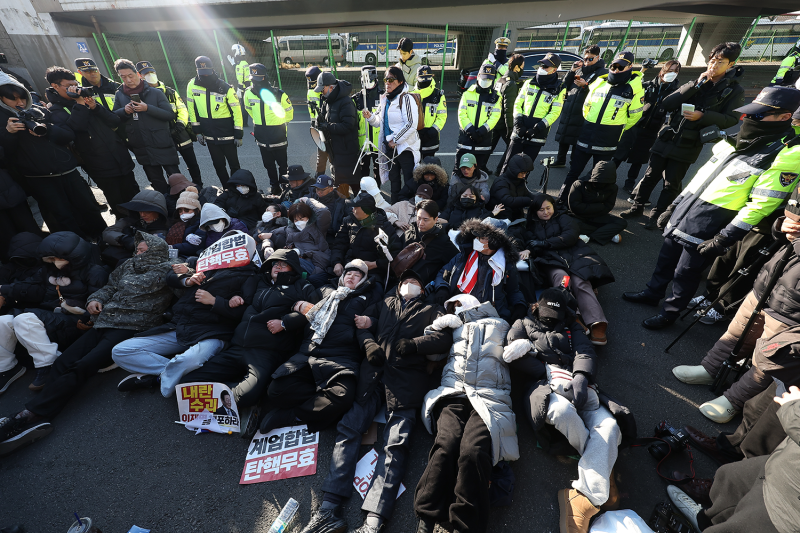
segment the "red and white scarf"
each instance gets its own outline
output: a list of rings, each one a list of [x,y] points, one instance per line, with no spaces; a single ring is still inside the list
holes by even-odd
[[[457,284],[462,293],[466,294],[470,294],[478,280],[477,281],[478,274],[479,252],[472,251],[469,256],[466,264]],[[505,255],[502,247],[489,258],[489,266],[493,269],[492,286],[497,286],[503,279],[505,267]]]

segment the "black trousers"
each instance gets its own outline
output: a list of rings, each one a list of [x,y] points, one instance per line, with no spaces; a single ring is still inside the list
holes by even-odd
[[[664,180],[663,188],[655,205],[651,211],[651,216],[664,212],[667,208],[680,194],[682,190],[682,181],[692,163],[686,163],[666,158],[654,153],[650,156],[649,165],[644,176],[633,191],[634,206],[643,206],[645,202],[649,201],[651,193],[660,180]]]
[[[103,192],[105,196],[112,213],[119,218],[126,216],[117,209],[117,205],[130,201],[140,190],[139,186],[136,181],[134,172],[132,171],[127,174],[119,176],[109,177],[101,177],[89,176],[98,186]]]
[[[180,172],[178,165],[142,165],[144,171],[150,183],[155,190],[163,194],[169,194],[169,186],[167,180],[168,176]],[[166,176],[164,175],[166,171]]]
[[[536,158],[544,145],[544,144],[524,142],[519,139],[513,139],[509,144],[504,155],[502,167],[498,176],[504,172],[509,160],[515,155],[519,153],[523,153],[531,157],[532,161],[536,162]]]
[[[438,148],[433,150],[429,150],[421,149],[420,152],[420,158],[422,161],[425,157],[434,156],[438,150]],[[377,170],[376,172],[376,178],[378,175]]]
[[[458,148],[456,153],[455,160],[455,167],[457,168],[460,160],[463,155],[467,153],[470,153],[474,155],[476,159],[476,163],[479,169],[486,169],[486,166],[491,155],[491,150],[480,150],[482,151],[469,150],[462,148]]]
[[[571,186],[580,176],[583,172],[586,165],[590,160],[593,160],[593,166],[602,161],[607,161],[611,160],[613,156],[613,152],[598,154],[593,154],[589,151],[577,145],[573,146],[569,165],[569,169],[563,185],[560,190],[558,200],[560,202],[566,203],[568,194]]]
[[[367,177],[371,175],[375,178],[376,182],[380,184],[380,179],[378,159],[378,153],[374,153],[372,154],[365,154],[360,163],[357,176],[359,178]],[[427,155],[433,155],[435,151],[434,152]],[[421,152],[421,154],[425,154],[425,152]]]
[[[578,223],[580,230],[580,234],[588,236],[599,244],[604,245],[608,244],[615,235],[620,234],[623,230],[627,228],[628,222],[620,217],[609,214],[586,219],[574,217]]]
[[[699,512],[697,516],[698,524],[704,533],[774,533],[778,531],[772,523],[766,508],[763,492],[765,465],[770,456],[763,456],[724,465],[717,470],[710,494],[712,506],[708,509]]]
[[[16,206],[6,209],[0,210],[0,259],[5,263],[8,259],[8,249],[11,239],[17,234],[23,232],[30,232],[42,236],[41,230],[34,217],[26,200],[24,202]]]
[[[76,169],[69,173],[61,176],[49,177],[25,177],[26,183],[41,209],[42,215],[51,233],[59,231],[71,231],[82,237],[91,240],[99,237],[107,226],[101,214],[100,208],[89,186]]]
[[[436,434],[434,444],[429,454],[428,463],[416,488],[414,506],[416,514],[421,518],[439,523],[450,523],[455,531],[462,533],[473,532],[484,533],[488,528],[490,504],[490,479],[492,467],[492,443],[489,429],[466,398],[441,399],[434,408],[433,416],[436,421]]]
[[[279,148],[267,148],[259,146],[263,164],[268,174],[273,194],[280,194],[279,176],[288,174],[288,146],[284,146]]]
[[[497,176],[501,175],[502,168],[504,167],[507,156],[510,143],[511,143],[510,132],[507,131],[504,120],[501,119],[492,131],[492,147],[491,154],[495,151],[500,139],[503,139],[506,147],[504,151],[504,155],[501,157],[495,172]]]
[[[557,162],[566,163],[567,159],[567,155],[572,145],[568,143],[561,142],[559,145],[558,152],[556,160]]]
[[[306,366],[291,374],[274,379],[270,385],[268,392],[271,404],[279,409],[292,409],[297,417],[309,425],[309,430],[318,431],[334,426],[352,406],[355,399],[357,386],[357,377],[353,375],[340,375],[331,380],[325,388],[318,390],[315,379],[310,366]]]
[[[182,383],[211,381],[224,383],[230,387],[237,405],[242,409],[256,405],[265,393],[272,379],[272,375],[278,367],[286,361],[293,354],[259,349],[250,349],[237,346],[231,346],[211,358],[200,368],[185,375],[181,381]]]
[[[226,186],[229,178],[228,170],[226,166],[226,162],[230,169],[231,174],[240,168],[237,149],[233,142],[222,144],[217,144],[212,141],[208,141],[207,145],[215,170],[223,188]]]
[[[318,149],[317,151],[316,164],[316,170],[315,177],[326,173],[327,166],[329,158],[327,151],[322,151]]]
[[[201,172],[194,149],[194,143],[191,143],[182,147],[178,148],[178,151],[183,158],[186,165],[192,181],[199,189],[203,187]]]
[[[672,281],[672,294],[665,300],[661,314],[670,319],[677,319],[681,311],[685,309],[690,301],[694,296],[702,278],[702,274],[710,261],[700,255],[694,247],[685,247],[669,236],[664,238],[664,242],[658,256],[655,269],[645,291],[650,296],[660,299],[665,296],[668,285]]]
[[[743,457],[749,458],[770,455],[786,437],[786,433],[777,416],[780,405],[774,401],[777,386],[774,381],[768,388],[749,400],[744,404],[742,421],[734,433],[721,433],[717,438],[718,447],[733,460],[739,460]]]
[[[393,204],[400,201],[399,194],[404,185],[408,182],[413,182],[413,171],[415,166],[413,153],[409,150],[403,151],[398,155],[395,149],[389,149],[387,145],[386,148],[394,159],[390,165],[388,175],[391,187],[391,203]],[[411,190],[417,190],[413,186]]]
[[[97,371],[113,364],[112,350],[117,344],[133,337],[137,331],[112,328],[92,329],[86,332],[68,347],[53,363],[47,383],[38,395],[26,403],[26,409],[37,415],[49,418],[56,416],[68,402]]]

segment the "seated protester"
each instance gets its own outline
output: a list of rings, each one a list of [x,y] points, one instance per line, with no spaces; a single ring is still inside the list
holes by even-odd
[[[176,387],[184,375],[200,367],[209,359],[222,350],[231,339],[247,308],[251,304],[258,284],[257,267],[254,262],[242,266],[197,272],[193,270],[181,275],[171,272],[167,275],[167,284],[177,289],[188,288],[172,308],[173,316],[169,323],[150,329],[115,346],[112,352],[113,361],[124,369],[133,373],[118,384],[118,391],[123,392],[159,386],[162,395],[166,398],[171,397]],[[247,250],[252,259],[256,253],[256,246],[252,237],[247,236]],[[226,236],[241,234],[237,232],[229,232]]]
[[[119,204],[119,207],[128,211],[128,216],[118,219],[113,225],[106,228],[102,234],[103,240],[108,246],[103,249],[102,254],[103,261],[114,267],[129,259],[135,250],[135,236],[137,232],[143,232],[165,238],[169,227],[165,197],[162,193],[149,189],[145,189],[136,194],[131,201]]]
[[[567,200],[569,215],[573,217],[578,225],[581,239],[585,242],[591,240],[603,245],[610,242],[619,243],[621,239],[621,233],[627,226],[627,221],[621,217],[610,214],[615,205],[618,192],[616,166],[613,161],[599,161],[594,167],[590,175],[585,176],[574,182],[568,193]]]
[[[249,232],[253,230],[265,209],[267,205],[266,201],[258,190],[253,174],[249,170],[237,169],[231,176],[225,186],[225,191],[214,200],[214,204],[224,209],[230,216],[238,219],[246,225]]]
[[[251,438],[258,428],[259,411],[257,405],[272,380],[272,373],[298,351],[308,321],[301,313],[293,311],[292,307],[299,301],[315,303],[319,300],[319,292],[303,277],[299,257],[294,250],[278,249],[262,265],[255,296],[235,330],[230,346],[210,359],[200,368],[185,375],[180,382],[222,382],[230,387],[243,422],[242,433],[245,438]],[[248,419],[241,411],[253,407]]]
[[[531,257],[547,282],[554,287],[561,285],[565,276],[570,276],[569,289],[575,298],[583,322],[590,327],[590,341],[596,345],[605,345],[607,341],[607,329],[608,323],[593,288],[614,282],[614,276],[605,262],[594,250],[579,239],[579,231],[576,221],[568,215],[555,212],[555,200],[548,195],[540,193],[536,195],[529,209],[524,241],[527,248],[522,254],[523,258]]]
[[[458,230],[464,222],[470,219],[475,219],[482,220],[488,217],[497,216],[503,209],[503,204],[497,204],[491,212],[488,209],[485,202],[481,199],[479,191],[475,186],[464,186],[462,191],[458,194],[458,199],[455,203],[449,204],[445,211],[441,214],[441,218],[446,219],[448,230]]]
[[[496,217],[500,219],[507,219],[511,221],[525,218],[525,209],[531,205],[534,195],[528,188],[526,183],[529,174],[533,169],[533,161],[527,154],[519,153],[511,157],[505,167],[503,174],[493,182],[490,193],[491,199],[488,204],[493,209],[500,204],[505,208],[498,212]]]
[[[330,210],[318,201],[304,196],[288,208],[288,225],[284,228],[278,229],[275,233],[285,235],[285,248],[295,249],[298,253],[303,270],[310,275],[319,274],[324,274],[330,265],[331,251],[327,243],[326,234],[331,223]]]
[[[315,183],[310,185],[311,191],[309,197],[319,202],[329,209],[331,217],[331,223],[326,234],[326,239],[330,248],[332,248],[336,235],[341,227],[344,219],[347,215],[346,199],[339,194],[332,177],[322,174],[316,177]]]
[[[381,229],[387,236],[389,241],[385,245],[393,258],[400,251],[402,240],[395,234],[383,210],[376,208],[374,198],[362,189],[352,203],[351,213],[347,215],[338,234],[332,250],[331,259],[334,274],[339,277],[344,269],[344,265],[355,259],[363,261],[369,270],[368,274],[377,276],[383,284],[389,267],[389,261],[381,246],[375,241]],[[382,291],[389,289],[383,286]]]
[[[252,234],[256,241],[261,259],[265,260],[274,250],[285,246],[285,231],[279,233],[275,231],[281,228],[285,228],[288,224],[288,219],[286,215],[286,210],[281,204],[269,204],[266,209]]]
[[[190,185],[181,194],[175,205],[175,213],[178,219],[169,229],[165,239],[168,245],[178,250],[179,257],[187,258],[199,255],[202,250],[201,245],[206,233],[200,229],[201,207],[197,189]]]
[[[523,380],[528,392],[526,411],[535,432],[541,431],[546,423],[562,433],[581,456],[578,466],[578,480],[573,482],[572,489],[559,490],[558,499],[561,510],[560,528],[562,532],[586,533],[589,528],[589,520],[601,510],[612,510],[618,507],[618,493],[611,474],[622,438],[622,432],[613,415],[600,401],[594,382],[597,371],[597,358],[592,345],[582,331],[582,327],[572,314],[567,297],[562,290],[551,288],[545,290],[524,319],[516,321],[508,333],[503,359],[510,364],[515,379]]]
[[[168,246],[162,239],[141,231],[136,234],[136,254],[112,272],[108,279],[108,284],[88,297],[87,309],[93,316],[94,325],[59,356],[53,364],[48,381],[40,392],[25,404],[25,409],[0,421],[0,448],[4,454],[45,436],[53,430],[50,422],[95,373],[112,365],[112,348],[119,343],[132,337],[136,333],[159,325],[175,294],[166,284],[167,275],[172,271],[173,261],[168,258]]]
[[[167,207],[168,218],[173,221],[178,218],[176,211],[176,204],[182,193],[189,187],[194,187],[199,200],[199,194],[198,187],[187,179],[183,174],[177,173],[169,176],[168,181],[169,191],[164,195]],[[205,202],[200,202],[201,206]]]
[[[0,316],[0,392],[4,392],[11,383],[25,373],[25,367],[17,362],[14,352],[18,340],[28,350],[37,371],[34,380],[28,388],[36,391],[41,390],[47,380],[53,363],[90,325],[85,325],[90,319],[86,311],[87,297],[105,285],[109,276],[102,267],[91,262],[92,246],[73,232],[56,232],[45,238],[38,246],[36,254],[44,263],[29,277],[22,280],[4,282],[0,288],[0,300],[16,307],[24,307],[24,313]],[[82,320],[85,327],[79,327]]]
[[[422,184],[417,188],[414,198],[407,200],[401,200],[388,208],[386,212],[395,215],[393,225],[396,228],[395,233],[402,237],[403,233],[410,228],[411,223],[415,217],[416,205],[423,200],[432,200],[433,188],[428,184]]]
[[[452,313],[436,319],[426,330],[426,335],[439,331],[453,331],[453,344],[442,375],[440,387],[426,394],[422,411],[423,421],[427,430],[436,436],[428,458],[428,462],[415,491],[414,510],[420,521],[416,532],[434,533],[435,523],[449,523],[458,531],[486,532],[489,524],[491,470],[500,461],[514,461],[520,458],[516,430],[516,418],[511,406],[511,377],[503,356],[503,346],[509,326],[488,302],[481,303],[473,296],[461,293],[446,303]]]
[[[245,233],[249,232],[247,226],[241,221],[228,215],[225,210],[213,203],[207,203],[202,206],[201,211],[199,225],[199,229],[205,232],[205,239],[200,235],[196,235],[201,238],[200,247],[200,251],[204,250],[216,242],[226,233],[233,230],[240,231]],[[196,234],[191,234],[188,238]]]
[[[507,321],[513,321],[525,316],[527,306],[519,287],[519,274],[515,266],[520,257],[514,243],[506,233],[490,223],[472,219],[461,224],[456,240],[460,250],[449,262],[440,269],[434,284],[436,301],[442,303],[459,294],[469,294],[477,298],[479,302],[490,302],[501,318]]]
[[[439,211],[438,205],[432,200],[423,200],[416,205],[415,220],[410,224],[410,228],[404,234],[403,249],[414,243],[421,243],[425,249],[425,255],[409,268],[413,268],[423,280],[425,286],[434,281],[442,267],[458,253],[458,249],[451,241],[445,229],[438,221]]]
[[[366,351],[366,358],[362,360],[359,375],[358,397],[337,426],[336,443],[328,475],[322,486],[322,503],[302,532],[317,533],[346,530],[347,525],[343,515],[342,503],[352,495],[356,465],[360,457],[362,434],[366,432],[385,402],[387,411],[387,422],[384,429],[383,448],[377,461],[376,472],[361,509],[369,513],[365,522],[357,531],[363,533],[381,531],[383,523],[390,518],[405,471],[411,435],[423,397],[428,390],[427,358],[435,354],[447,352],[452,344],[452,330],[445,328],[427,333],[425,329],[443,315],[443,309],[432,302],[422,287],[422,281],[412,269],[401,274],[399,286],[384,300],[366,310],[367,316],[356,316],[356,331]]]
[[[283,191],[279,198],[281,203],[287,208],[297,200],[303,197],[308,197],[311,193],[310,186],[316,182],[315,178],[305,171],[301,165],[289,165],[287,175],[281,176],[282,187]],[[288,181],[288,187],[285,185]]]
[[[427,156],[413,169],[413,182],[406,182],[399,195],[400,200],[411,200],[415,195],[415,191],[420,185],[427,184],[432,188],[433,192],[430,199],[435,200],[441,209],[445,209],[448,204],[449,182],[447,174],[441,164],[441,160],[435,156]]]
[[[35,275],[42,266],[41,256],[38,252],[38,248],[43,239],[38,233],[22,232],[12,236],[8,246],[4,253],[3,263],[0,267],[0,294],[2,294],[2,286],[12,284],[18,281],[23,281]],[[10,312],[14,309],[20,309],[27,306],[26,302],[18,302],[5,297],[0,305],[0,315]]]
[[[382,209],[387,212],[387,216],[391,205],[388,201],[389,195],[382,192],[379,187],[375,179],[370,176],[366,176],[360,179],[359,186],[361,190],[364,190],[375,198],[376,207]],[[390,222],[394,222],[392,216],[389,216]]]
[[[478,168],[476,159],[474,155],[470,153],[464,153],[450,177],[448,195],[448,205],[457,202],[458,196],[457,191],[459,186],[464,186],[475,185],[480,191],[480,195],[487,204],[490,200],[490,193],[488,181],[488,174],[482,170]]]
[[[310,324],[298,352],[272,374],[273,380],[268,389],[270,404],[276,407],[264,417],[259,430],[264,434],[276,428],[293,425],[296,420],[308,424],[309,430],[316,432],[331,426],[350,409],[355,398],[359,367],[363,356],[364,332],[356,328],[356,317],[363,315],[370,302],[368,296],[372,289],[367,267],[363,261],[356,259],[347,264],[336,286],[326,286],[321,289],[322,299],[315,303],[299,300],[292,309],[302,313]]]

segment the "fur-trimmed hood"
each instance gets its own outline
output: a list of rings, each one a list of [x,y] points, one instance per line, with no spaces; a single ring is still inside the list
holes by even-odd
[[[437,177],[433,182],[443,187],[448,187],[449,178],[447,173],[440,165],[423,161],[413,169],[413,179],[417,182],[422,182],[424,173],[432,173]]]
[[[491,225],[483,223],[478,218],[466,220],[460,227],[458,234],[455,239],[457,245],[464,254],[473,250],[473,239],[489,237],[489,247],[494,250],[503,249],[506,257],[507,264],[515,265],[519,258],[519,252],[514,242],[506,233]]]

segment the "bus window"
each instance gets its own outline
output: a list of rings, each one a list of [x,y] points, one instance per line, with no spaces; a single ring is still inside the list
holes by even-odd
[[[288,41],[279,41],[279,49],[282,51],[286,51],[289,49],[288,46]]]

